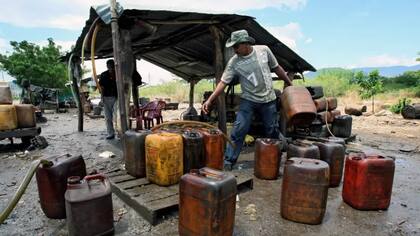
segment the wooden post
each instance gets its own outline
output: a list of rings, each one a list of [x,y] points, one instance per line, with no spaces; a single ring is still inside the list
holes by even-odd
[[[136,86],[134,81],[132,79],[132,96],[133,102],[135,109],[138,109],[139,107],[139,99],[138,86]],[[137,63],[135,56],[133,56],[133,74],[136,70],[137,72],[137,68],[136,61]]]
[[[72,89],[74,93],[74,97],[76,101],[75,101],[78,107],[78,130],[79,132],[83,132],[83,105],[81,101],[79,88],[78,85],[78,80],[80,80],[82,75],[81,64],[80,58],[71,56],[69,60],[70,62],[70,69],[69,73],[72,80]]]
[[[219,83],[223,73],[224,67],[223,46],[222,38],[222,34],[219,29],[215,26],[214,27],[213,25],[209,27],[211,33],[214,39],[215,49],[215,56],[214,60],[215,68],[215,72],[216,84],[218,84]],[[225,96],[225,92],[223,92],[218,96],[217,100],[218,114],[218,126],[221,131],[225,133],[227,132],[226,121],[226,111]]]
[[[116,0],[110,0],[111,20],[112,35],[113,45],[113,51],[115,63],[116,77],[117,89],[119,106],[121,130],[124,133],[128,129],[126,109],[125,98],[124,88],[124,84],[121,67],[121,55],[120,49],[121,41],[118,23],[118,18],[116,10]]]
[[[189,105],[190,109],[193,107],[194,101],[194,89],[196,82],[195,80],[191,80],[190,83],[189,101]]]

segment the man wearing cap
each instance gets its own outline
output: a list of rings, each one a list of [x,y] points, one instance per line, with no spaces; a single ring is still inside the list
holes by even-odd
[[[225,88],[234,78],[238,78],[242,90],[240,107],[235,120],[231,134],[231,138],[236,147],[234,148],[228,144],[225,154],[225,169],[231,170],[235,164],[241,151],[245,137],[249,130],[254,113],[260,113],[263,124],[266,137],[271,138],[279,138],[280,134],[278,124],[276,104],[276,97],[273,86],[271,72],[273,71],[278,77],[284,81],[286,86],[292,85],[292,83],[281,66],[280,66],[271,50],[266,45],[253,45],[256,41],[249,36],[247,30],[239,30],[231,33],[231,37],[226,41],[226,47],[233,47],[235,54],[229,61],[225,69],[220,82],[214,91],[203,105],[203,109],[205,113],[209,113],[209,108],[213,101],[223,92]]]

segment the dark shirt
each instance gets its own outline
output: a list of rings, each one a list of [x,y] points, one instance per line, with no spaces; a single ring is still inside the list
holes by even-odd
[[[116,81],[115,76],[115,72],[112,76],[114,78],[111,78],[111,74],[110,74],[108,70],[107,70],[100,75],[100,79],[99,83],[102,88],[102,95],[105,97],[118,97]]]

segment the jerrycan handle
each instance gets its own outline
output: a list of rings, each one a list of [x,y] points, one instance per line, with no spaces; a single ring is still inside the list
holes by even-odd
[[[204,177],[212,179],[221,180],[223,179],[223,175],[218,173],[218,172],[212,170],[208,168],[203,168],[199,169],[194,169],[190,171],[190,173],[197,176]]]
[[[92,180],[98,180],[98,179],[102,181],[103,183],[106,178],[106,176],[102,174],[96,174],[94,175],[89,175],[84,177],[84,180],[88,182]]]

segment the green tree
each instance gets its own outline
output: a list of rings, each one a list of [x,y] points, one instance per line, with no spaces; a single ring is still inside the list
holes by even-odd
[[[416,59],[416,61],[420,61],[420,57]],[[418,52],[419,57],[420,56],[420,52]]]
[[[359,88],[359,93],[360,95],[363,99],[372,98],[372,112],[374,112],[374,96],[380,92],[382,91],[382,81],[378,70],[374,70],[367,75],[367,76],[361,71],[360,71],[355,74],[353,82],[354,82],[359,85],[360,89]]]
[[[64,88],[66,80],[66,65],[60,61],[61,52],[60,51],[61,47],[54,43],[53,39],[49,38],[47,45],[42,47],[27,41],[17,42],[12,40],[10,43],[13,49],[12,53],[10,55],[4,54],[0,54],[0,68],[8,72],[9,74],[17,79],[17,83],[20,84],[23,79],[28,79],[30,83],[38,86],[54,88]]]

